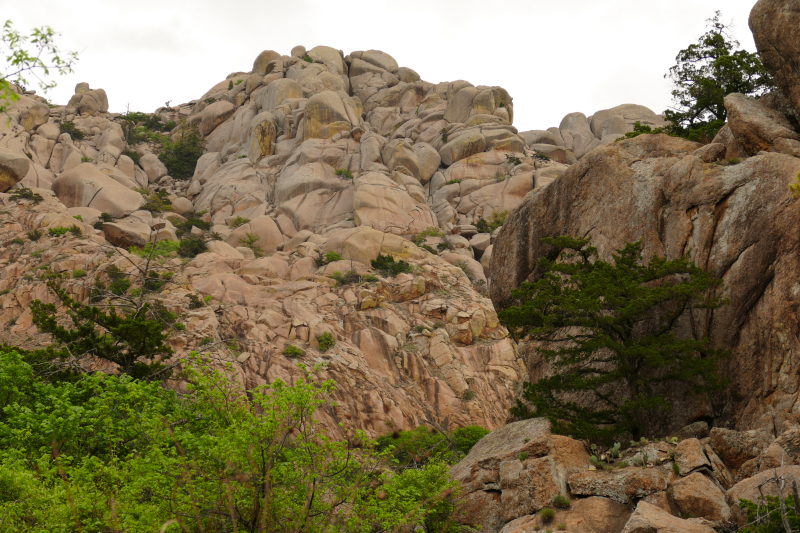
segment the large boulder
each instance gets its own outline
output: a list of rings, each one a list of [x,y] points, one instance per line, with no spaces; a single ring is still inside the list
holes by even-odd
[[[451,140],[439,149],[441,161],[444,165],[449,166],[458,161],[478,153],[483,152],[486,146],[486,141],[483,135],[478,132],[470,134],[465,134]]]
[[[797,32],[800,27],[800,6],[794,0],[759,0],[753,8],[749,17],[749,25],[755,41],[758,52],[764,65],[774,77],[776,83],[787,97],[795,112],[795,118],[800,117],[800,39]]]
[[[37,129],[40,126],[46,123],[49,117],[50,109],[48,105],[43,103],[37,103],[29,108],[20,115],[20,124],[26,131],[30,132]]]
[[[756,457],[771,444],[772,439],[769,433],[763,429],[740,432],[718,427],[712,429],[710,434],[711,442],[717,455],[723,460],[728,467],[738,469],[746,462]]]
[[[731,525],[732,517],[730,509],[725,500],[725,496],[720,487],[699,471],[676,481],[669,487],[672,497],[679,511],[685,515],[706,519],[714,523],[719,527],[723,528]]]
[[[271,50],[265,50],[258,55],[254,62],[252,71],[254,74],[258,74],[262,76],[268,74],[267,67],[272,61],[282,58],[280,54]]]
[[[299,99],[304,97],[302,88],[295,80],[284,78],[272,82],[267,86],[265,91],[261,94],[259,102],[262,112],[275,113],[276,108],[288,99]]]
[[[9,150],[0,148],[0,192],[5,192],[25,178],[30,170],[31,164],[29,159],[23,155],[13,152]]]
[[[83,163],[60,175],[53,181],[52,189],[60,201],[67,207],[90,207],[109,214],[113,217],[120,218],[137,210],[144,205],[145,201],[141,194],[122,185],[90,163]]]
[[[676,517],[661,508],[641,500],[637,505],[635,510],[628,521],[621,533],[714,533],[715,530],[705,525]]]
[[[267,112],[263,112],[253,117],[250,123],[247,135],[246,147],[250,160],[256,163],[263,158],[274,154],[277,135],[276,118],[272,113]]]
[[[645,258],[655,254],[674,259],[689,253],[689,259],[726,280],[720,295],[729,299],[731,304],[711,313],[695,312],[696,327],[702,327],[714,345],[732,350],[732,357],[720,363],[721,374],[734,382],[719,399],[726,406],[724,423],[741,430],[778,426],[793,419],[789,412],[799,397],[800,377],[785,364],[786,344],[771,336],[762,335],[777,323],[800,328],[791,294],[800,272],[795,251],[800,242],[796,229],[796,203],[789,188],[800,174],[800,159],[783,154],[765,153],[748,158],[734,167],[709,164],[693,154],[701,145],[664,135],[642,135],[593,150],[548,186],[535,191],[510,214],[493,245],[491,296],[498,310],[509,306],[512,291],[526,280],[537,280],[536,266],[542,257],[553,257],[558,252],[542,242],[542,238],[566,235],[591,237],[602,258],[609,260],[613,252],[629,242],[641,241]],[[710,408],[673,389],[674,412],[666,422],[665,432],[676,431]],[[786,383],[776,389],[774,383]]]
[[[778,485],[774,482],[769,481],[775,478],[775,470],[771,469],[739,482],[727,491],[726,498],[733,516],[739,527],[743,527],[747,522],[746,513],[739,506],[740,500],[744,499],[758,504],[762,495],[776,497],[778,494]],[[783,469],[782,475],[786,479],[797,479],[800,474],[800,466],[788,466]],[[785,488],[784,496],[788,495],[789,486]]]
[[[761,151],[774,151],[786,153],[795,156],[800,156],[800,137],[784,114],[768,107],[763,101],[740,94],[734,93],[726,96],[724,100],[725,107],[728,113],[728,124],[738,144],[747,156],[755,155]]]
[[[153,154],[146,154],[141,156],[139,164],[147,175],[149,183],[154,183],[167,174],[167,168],[157,156]]]
[[[236,108],[235,105],[227,101],[217,101],[210,104],[197,114],[189,118],[189,124],[197,124],[198,128],[202,135],[207,136],[218,126],[228,119],[234,112]]]
[[[573,495],[586,496],[599,496],[608,498],[621,503],[628,503],[645,497],[651,494],[666,490],[668,483],[668,476],[660,469],[625,468],[620,470],[609,472],[601,470],[587,470],[574,473],[568,479],[569,490]]]
[[[265,253],[272,253],[276,251],[279,244],[283,243],[283,238],[279,228],[273,219],[269,216],[263,215],[251,221],[236,228],[226,240],[228,244],[234,247],[242,246],[244,240],[248,239],[249,235],[258,237],[253,246],[258,248]]]
[[[360,105],[343,92],[323,91],[309,98],[305,110],[306,125],[305,138],[310,139],[314,138],[329,139],[337,133],[348,131],[353,127],[353,123],[358,123],[360,116]]]
[[[107,112],[109,106],[107,96],[103,89],[99,89],[91,90],[87,83],[80,83],[76,85],[75,93],[71,98],[66,107],[67,113],[84,115],[85,116],[93,116]]]

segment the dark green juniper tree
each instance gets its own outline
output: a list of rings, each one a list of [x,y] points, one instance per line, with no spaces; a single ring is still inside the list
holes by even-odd
[[[725,96],[732,93],[740,93],[753,96],[758,96],[775,88],[774,81],[759,59],[758,55],[737,49],[741,44],[731,36],[730,27],[721,21],[721,13],[717,11],[714,18],[708,20],[708,31],[699,38],[698,42],[679,52],[676,58],[676,63],[665,76],[673,82],[674,108],[665,111],[665,117],[672,125],[670,133],[699,142],[710,142],[725,123],[728,114],[723,104]]]
[[[643,263],[640,243],[628,244],[614,255],[612,262],[601,261],[587,239],[560,237],[542,239],[561,252],[559,261],[542,258],[539,265],[544,274],[534,283],[526,282],[512,294],[518,304],[500,312],[499,317],[517,339],[524,337],[540,343],[537,348],[552,368],[552,375],[524,386],[522,398],[512,410],[513,415],[525,418],[536,416],[550,418],[555,432],[603,442],[629,435],[638,440],[647,431],[655,417],[670,411],[672,406],[664,391],[675,386],[697,393],[715,393],[727,384],[715,373],[718,359],[727,355],[727,351],[710,348],[708,339],[676,338],[674,332],[681,316],[694,309],[715,309],[727,302],[710,294],[723,283],[711,273],[702,270],[685,257],[673,261],[654,256],[648,264]]]

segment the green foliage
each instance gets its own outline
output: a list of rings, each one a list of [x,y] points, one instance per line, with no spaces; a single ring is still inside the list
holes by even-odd
[[[772,78],[762,64],[757,54],[752,54],[744,50],[737,50],[739,43],[732,37],[729,26],[721,21],[721,15],[718,10],[713,18],[708,20],[708,30],[697,42],[680,51],[676,58],[676,63],[665,76],[673,82],[674,88],[672,92],[674,107],[665,111],[665,118],[672,123],[671,133],[700,142],[710,142],[727,120],[727,112],[724,106],[724,96],[733,93],[758,96],[775,88]]]
[[[55,342],[51,346],[30,353],[30,360],[49,368],[52,361],[66,361],[92,356],[117,364],[122,373],[138,378],[155,376],[164,368],[156,359],[171,355],[172,351],[165,342],[167,335],[163,332],[164,324],[151,312],[153,305],[140,299],[138,302],[125,295],[131,284],[129,277],[118,269],[108,268],[107,273],[112,282],[107,290],[97,287],[94,292],[94,300],[104,301],[113,305],[101,306],[81,303],[72,297],[69,290],[62,285],[62,276],[48,271],[44,279],[51,292],[55,294],[70,320],[71,324],[66,326],[59,323],[55,305],[35,300],[30,305],[33,322],[42,332],[50,334]]]
[[[553,375],[523,386],[523,398],[511,412],[517,417],[549,417],[555,432],[607,443],[615,437],[630,434],[637,440],[649,427],[673,408],[665,392],[678,385],[697,394],[712,395],[726,385],[716,372],[717,360],[728,355],[725,350],[711,348],[708,339],[676,338],[673,332],[685,312],[716,309],[728,302],[710,294],[723,283],[711,273],[703,271],[686,257],[670,260],[654,256],[647,265],[643,263],[641,243],[628,244],[613,255],[612,262],[601,261],[587,239],[560,237],[542,239],[554,250],[539,262],[541,277],[533,283],[527,282],[511,293],[516,304],[500,312],[499,318],[517,340],[526,337],[541,344],[537,350],[552,367]],[[575,402],[576,395],[580,395],[584,401]]]
[[[642,125],[638,120],[634,125],[633,132],[629,132],[619,139],[617,141],[624,139],[636,137],[643,134],[656,134],[667,133],[668,128],[660,127],[654,129],[647,125]]]
[[[379,278],[377,276],[371,275],[366,275],[362,277],[362,281],[365,282],[374,282],[379,281]]]
[[[353,175],[351,171],[346,169],[337,169],[335,173],[336,173],[337,176],[343,177],[347,179],[353,179]]]
[[[86,273],[85,269],[77,269],[73,271],[73,278],[77,279],[80,278],[85,277]]]
[[[252,220],[238,216],[230,223],[230,228],[237,228],[241,226],[250,222]]]
[[[507,209],[502,211],[493,211],[489,221],[487,221],[481,217],[480,217],[475,226],[480,233],[492,233],[503,225],[507,219],[508,213]]]
[[[739,530],[743,533],[784,533],[785,529],[782,522],[779,499],[774,496],[766,496],[766,502],[754,502],[744,499],[739,499],[739,507],[745,511],[748,525]],[[793,531],[800,528],[800,518],[796,513],[795,508],[794,495],[789,495],[785,497],[785,503],[787,518],[789,524]]]
[[[40,88],[45,92],[55,87],[56,83],[44,81],[51,71],[60,75],[64,75],[72,72],[72,68],[77,60],[77,52],[60,52],[54,41],[57,32],[46,26],[33,29],[30,35],[24,35],[14,29],[11,20],[6,20],[0,35],[0,53],[5,61],[4,71],[0,75],[0,113],[6,112],[8,104],[18,100],[19,96],[11,87],[12,83],[23,87],[29,83],[26,77],[31,74],[36,77]]]
[[[334,336],[329,332],[325,332],[317,337],[317,339],[319,346],[320,351],[326,352],[330,349],[335,346],[336,340]]]
[[[556,529],[559,531],[566,531],[567,527],[568,526],[564,523],[561,523],[556,526]]]
[[[336,280],[338,286],[348,285],[353,284],[358,284],[363,283],[364,279],[356,270],[351,270],[344,273],[339,271],[335,271],[327,277]]]
[[[176,135],[177,140],[173,142],[170,138],[166,139],[161,152],[158,157],[167,168],[169,176],[176,180],[185,180],[192,177],[198,160],[203,154],[205,143],[196,128],[183,122],[178,128]]]
[[[323,264],[328,264],[337,261],[343,260],[342,256],[338,253],[334,251],[330,251],[323,256]]]
[[[77,127],[74,122],[68,121],[70,122],[64,122],[60,124],[60,134],[68,133],[73,140],[77,140],[79,141],[84,139],[84,134]]]
[[[76,215],[72,217],[76,219],[82,221],[83,221],[83,219],[81,215]]]
[[[242,79],[240,79],[236,81],[234,85],[238,85],[237,86],[244,82],[244,80]]]
[[[73,225],[67,230],[75,236],[78,237],[82,236],[83,232],[81,228],[77,225]]]
[[[186,215],[185,219],[175,216],[168,217],[168,219],[177,229],[179,235],[190,232],[193,226],[199,229],[206,231],[210,229],[211,225],[210,223],[203,220],[195,213],[191,213]]]
[[[94,161],[93,158],[90,158],[86,156],[85,156],[81,158],[81,161],[85,163],[89,162],[93,162]]]
[[[70,232],[70,228],[62,226],[58,226],[54,228],[50,228],[48,231],[49,235],[53,237],[59,237],[64,235],[69,232]]]
[[[305,352],[299,348],[291,344],[286,346],[282,352],[282,354],[290,358],[295,357],[303,357],[305,354]]]
[[[506,158],[508,163],[514,166],[520,165],[523,161],[515,155],[513,154],[506,154]]]
[[[448,133],[446,128],[442,128],[441,132],[440,133],[442,143],[445,144],[448,142]]]
[[[303,60],[309,63],[313,63],[314,61],[308,54],[304,55]]]
[[[230,80],[228,86],[228,90],[232,90],[233,88],[233,84],[232,80]]]
[[[11,240],[12,245],[13,244],[22,245],[26,242],[22,239],[18,238],[15,238]]]
[[[467,388],[462,395],[462,400],[465,401],[469,401],[473,400],[476,396],[476,395],[475,391],[468,389]]]
[[[130,150],[126,150],[122,151],[122,155],[124,155],[130,158],[136,165],[140,165],[140,157],[138,153],[134,151]]]
[[[112,216],[108,213],[104,212],[102,212],[99,217],[101,221],[106,222],[111,222],[114,220]]]
[[[30,201],[37,205],[43,201],[43,197],[37,193],[35,193],[28,188],[22,187],[15,189],[11,190],[10,195],[10,199],[16,201],[25,200]]]
[[[169,200],[167,190],[163,189],[155,192],[145,188],[135,188],[134,190],[142,195],[145,199],[145,205],[140,209],[149,211],[153,214],[157,214],[164,212],[171,211],[172,207],[171,201]]]
[[[424,527],[429,532],[454,531],[448,523],[459,484],[449,479],[445,463],[433,461],[421,468],[398,472],[387,469],[388,453],[375,451],[373,443],[360,431],[353,436],[361,448],[330,438],[313,416],[334,391],[332,382],[315,383],[308,372],[291,386],[279,381],[248,391],[229,375],[211,369],[211,361],[195,357],[186,362],[187,390],[180,396],[158,384],[98,373],[73,382],[50,383],[39,380],[19,354],[5,350],[0,351],[0,391],[6,407],[0,414],[0,486],[2,490],[3,524],[8,531],[161,532],[192,531],[303,531],[309,533],[332,533],[412,530]]]
[[[571,501],[567,498],[561,495],[556,495],[553,499],[553,503],[554,507],[561,509],[569,509],[571,505]]]
[[[202,253],[206,252],[207,248],[205,243],[201,237],[192,235],[189,235],[179,241],[178,255],[182,257],[189,258],[193,258]]]
[[[792,194],[792,198],[796,198],[796,197],[800,196],[800,174],[799,172],[795,183],[789,185],[789,190],[790,190]]]
[[[413,430],[394,432],[377,439],[377,450],[390,452],[399,465],[404,466],[425,464],[432,459],[437,459],[447,464],[454,465],[464,457],[480,439],[490,432],[479,426],[469,426],[458,429],[451,433],[444,434],[432,428],[421,426]]]
[[[535,150],[534,153],[533,158],[537,160],[546,162],[551,160],[551,158],[542,152],[538,150]]]
[[[446,184],[446,185],[457,184],[461,183],[462,180],[460,179],[450,179]]]
[[[186,296],[189,301],[188,307],[190,310],[199,309],[205,307],[205,303],[197,295],[193,293],[186,294]]]
[[[251,249],[256,257],[261,257],[263,254],[263,250],[255,244],[260,240],[260,236],[250,233],[245,232],[245,237],[239,239],[239,243],[243,246]]]
[[[673,462],[672,467],[673,472],[677,475],[681,474],[680,473],[680,468],[677,462]]]
[[[543,523],[548,523],[554,519],[555,515],[555,510],[548,508],[544,508],[539,511],[539,515]]]
[[[147,243],[144,248],[140,248],[133,246],[128,250],[132,253],[141,257],[153,257],[153,258],[169,256],[177,252],[180,248],[180,241],[161,240],[156,242],[155,247],[151,241]]]
[[[402,273],[409,273],[413,271],[413,267],[408,263],[402,260],[396,261],[391,255],[383,255],[379,253],[376,259],[371,261],[372,267],[381,273],[384,277],[394,277]]]

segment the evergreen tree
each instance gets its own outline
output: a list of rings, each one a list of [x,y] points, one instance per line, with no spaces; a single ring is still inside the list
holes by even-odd
[[[561,251],[560,260],[542,259],[539,265],[544,274],[534,283],[526,282],[512,294],[518,304],[501,311],[498,316],[515,337],[538,341],[537,349],[552,367],[553,375],[525,385],[522,398],[512,410],[513,415],[525,418],[535,416],[550,418],[555,432],[607,442],[627,434],[638,440],[647,431],[653,418],[670,411],[672,406],[664,391],[670,386],[680,385],[696,393],[714,393],[726,385],[716,372],[716,363],[727,351],[711,348],[707,338],[677,338],[674,332],[682,317],[694,309],[714,309],[727,302],[710,295],[723,283],[684,257],[673,261],[654,256],[648,264],[643,263],[640,243],[628,244],[614,255],[612,262],[601,261],[587,239],[560,237],[542,240]]]
[[[708,31],[699,38],[698,42],[679,52],[675,64],[666,75],[674,84],[673,94],[674,108],[665,112],[666,119],[672,123],[671,133],[700,142],[710,142],[726,121],[727,115],[723,97],[734,92],[754,96],[758,96],[775,88],[772,78],[762,64],[757,54],[737,49],[741,44],[732,37],[730,27],[721,21],[721,13],[717,11],[714,18],[708,20]]]

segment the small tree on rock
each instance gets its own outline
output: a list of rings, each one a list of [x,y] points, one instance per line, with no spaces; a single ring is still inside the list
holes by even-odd
[[[723,282],[683,257],[675,260],[654,257],[644,265],[640,243],[628,244],[614,255],[612,262],[601,261],[587,239],[560,237],[542,240],[561,251],[559,262],[544,258],[538,263],[544,274],[534,283],[526,282],[512,294],[518,304],[500,312],[499,317],[515,337],[539,342],[537,349],[552,367],[552,375],[524,386],[522,398],[512,410],[513,415],[525,418],[536,416],[550,418],[554,432],[607,442],[627,434],[638,440],[648,429],[654,417],[668,413],[673,407],[664,390],[677,386],[695,393],[714,393],[726,385],[716,372],[717,361],[729,352],[711,348],[707,338],[677,338],[674,332],[682,316],[695,309],[714,309],[727,302],[710,294]]]
[[[710,142],[726,121],[727,113],[724,104],[725,95],[736,93],[757,96],[775,88],[774,82],[757,55],[743,50],[737,50],[740,44],[731,35],[730,27],[721,21],[721,13],[717,11],[714,18],[708,20],[708,31],[699,38],[698,42],[679,52],[676,58],[676,63],[665,76],[674,83],[672,94],[675,107],[665,111],[665,118],[672,123],[671,133],[699,142]]]

